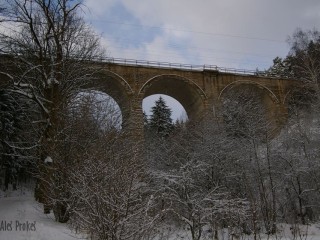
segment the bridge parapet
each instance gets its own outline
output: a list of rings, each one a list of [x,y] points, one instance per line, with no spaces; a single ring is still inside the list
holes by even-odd
[[[139,60],[133,59],[117,58],[113,58],[108,58],[102,59],[103,62],[128,66],[147,67],[151,68],[172,69],[176,69],[190,71],[215,71],[223,73],[230,73],[234,74],[245,75],[266,76],[266,71],[251,70],[245,69],[230,68],[224,67],[220,67],[216,65],[209,65],[205,64],[203,65],[185,64],[181,63],[161,62],[157,61]],[[270,75],[270,74],[266,77],[275,78],[280,78],[276,75]]]

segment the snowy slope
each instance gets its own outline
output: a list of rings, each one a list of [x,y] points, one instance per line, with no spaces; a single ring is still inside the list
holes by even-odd
[[[37,203],[33,197],[32,190],[21,189],[17,191],[0,192],[0,240],[65,240],[86,239],[82,236],[76,235],[69,230],[66,224],[62,224],[54,221],[53,214],[45,215],[43,212],[42,204]],[[272,236],[268,236],[264,234],[260,234],[259,239],[264,240],[320,240],[320,224],[314,224],[307,226],[303,226],[284,224],[278,224],[278,233]],[[160,228],[156,238],[156,240],[182,240],[191,239],[190,232],[180,228],[172,226]],[[229,240],[230,238],[227,229],[224,229],[219,232],[219,240]],[[247,236],[242,236],[240,239],[247,240],[253,240],[253,235]],[[212,239],[212,235],[207,233],[202,239],[207,240]],[[23,228],[27,223],[29,223],[29,229]]]
[[[34,201],[32,194],[24,191],[18,191],[6,193],[2,192],[0,194],[0,240],[47,240],[73,240],[80,237],[79,235],[75,236],[67,227],[66,224],[62,224],[54,221],[54,218],[52,214],[47,215],[43,214],[42,205]]]

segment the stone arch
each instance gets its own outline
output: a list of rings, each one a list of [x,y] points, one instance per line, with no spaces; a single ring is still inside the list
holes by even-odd
[[[225,86],[220,92],[218,98],[221,103],[223,95],[227,94],[231,89],[236,88],[244,89],[249,86],[250,87],[256,88],[256,90],[250,90],[257,93],[258,93],[261,98],[261,102],[264,107],[265,115],[267,122],[270,127],[271,135],[274,136],[279,133],[279,131],[283,126],[286,120],[286,112],[284,106],[282,102],[272,90],[265,86],[261,84],[254,81],[246,80],[239,80],[232,82]]]
[[[84,88],[100,91],[105,93],[112,97],[116,101],[120,108],[122,115],[122,127],[126,127],[127,123],[129,123],[130,116],[131,110],[131,103],[130,98],[134,92],[126,80],[117,74],[111,71],[107,70],[102,70],[94,74],[94,80],[84,87]]]
[[[293,86],[289,88],[288,88],[286,93],[284,95],[283,99],[283,103],[286,108],[288,113],[288,117],[289,117],[293,114],[295,114],[295,111],[298,110],[307,111],[304,113],[310,112],[310,109],[311,110],[315,100],[317,99],[316,92],[314,88],[309,86]]]
[[[158,75],[148,80],[141,88],[139,92],[139,97],[142,99],[151,95],[156,94],[164,94],[172,97],[176,99],[185,109],[190,120],[198,118],[205,109],[205,104],[207,97],[204,91],[193,81],[187,78],[178,75],[172,74],[164,74],[162,75]]]
[[[224,92],[233,87],[236,86],[244,84],[249,85],[254,85],[259,88],[262,89],[264,89],[268,94],[270,98],[271,99],[276,103],[280,103],[280,102],[277,96],[267,87],[263,85],[253,81],[249,80],[237,80],[235,81],[230,83],[223,88],[219,94],[218,99],[220,100]]]

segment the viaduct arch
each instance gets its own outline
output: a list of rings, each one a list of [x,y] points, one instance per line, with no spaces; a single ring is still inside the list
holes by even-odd
[[[132,109],[131,104],[131,99],[133,95],[133,91],[131,87],[125,79],[118,74],[111,71],[107,69],[103,69],[95,74],[94,78],[95,80],[87,85],[86,84],[86,88],[95,90],[100,91],[109,95],[116,101],[120,108],[122,115],[122,122],[125,123],[131,122],[130,121]],[[123,128],[127,128],[124,124]]]
[[[178,75],[172,74],[164,74],[153,77],[146,82],[139,91],[138,95],[144,98],[154,94],[164,94],[172,97],[179,101],[185,109],[190,120],[191,119],[196,119],[201,113],[204,109],[203,102],[208,98],[201,88],[194,82],[190,79]]]
[[[123,129],[138,138],[143,139],[143,119],[142,102],[144,98],[154,94],[163,94],[171,96],[180,102],[185,109],[191,121],[196,120],[202,116],[206,111],[212,111],[212,107],[218,111],[222,107],[221,100],[226,92],[233,88],[247,85],[251,85],[261,89],[264,93],[264,104],[269,113],[268,118],[277,119],[277,124],[281,125],[286,121],[288,108],[286,99],[294,87],[298,87],[298,81],[291,79],[284,79],[258,76],[251,73],[244,72],[240,73],[233,73],[226,71],[220,71],[216,68],[196,67],[190,65],[186,66],[156,65],[151,65],[146,62],[142,64],[121,62],[123,63],[105,63],[102,68],[96,76],[96,80],[92,83],[92,87],[98,90],[106,93],[116,100],[122,112],[123,122]]]

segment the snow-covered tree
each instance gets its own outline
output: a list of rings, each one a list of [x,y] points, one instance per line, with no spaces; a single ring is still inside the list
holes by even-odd
[[[299,105],[305,101],[308,105],[313,101],[318,99],[319,91],[320,67],[320,32],[315,29],[307,31],[297,29],[291,37],[289,37],[288,42],[290,46],[290,51],[284,59],[277,57],[273,60],[273,64],[266,72],[267,76],[283,77],[297,79],[303,82],[303,86],[295,90],[294,93],[295,100]]]
[[[98,70],[89,62],[98,59],[104,54],[100,46],[99,38],[81,16],[82,6],[81,1],[65,0],[50,1],[42,0],[6,0],[2,2],[5,10],[1,14],[1,21],[6,23],[0,34],[0,44],[1,54],[5,54],[6,69],[1,69],[0,74],[9,80],[10,91],[24,97],[37,104],[33,109],[39,118],[35,123],[41,131],[40,138],[33,144],[40,147],[37,165],[39,167],[38,178],[43,180],[47,177],[44,164],[44,160],[54,154],[55,142],[63,131],[62,114],[73,96],[92,79],[94,74]],[[53,159],[54,164],[63,159]],[[63,171],[63,169],[56,169],[56,171]]]
[[[292,66],[293,73],[294,77],[299,79],[308,84],[313,84],[313,87],[316,87],[317,91],[320,91],[318,86],[320,77],[320,32],[315,29],[307,31],[304,31],[300,29],[297,29],[292,36],[288,41],[290,45],[291,49],[287,57],[288,60]]]
[[[52,210],[56,212],[55,216],[60,217],[60,221],[68,221],[69,225],[76,231],[86,232],[93,239],[144,239],[144,236],[152,234],[151,229],[158,217],[158,213],[153,211],[154,205],[148,184],[148,177],[145,173],[145,166],[139,151],[135,151],[139,147],[138,143],[132,143],[125,133],[119,131],[114,127],[101,128],[99,121],[92,112],[100,103],[91,98],[89,94],[80,99],[77,97],[76,106],[67,109],[64,132],[55,142],[52,159],[62,159],[45,169],[52,171],[48,176],[47,192],[50,197],[48,204],[57,206]],[[114,113],[112,107],[104,109],[103,114],[109,116]],[[63,169],[63,171],[54,171],[58,169]],[[68,135],[67,139],[62,135]]]
[[[263,72],[268,76],[282,78],[280,77],[289,78],[293,78],[293,73],[291,63],[289,59],[287,58],[283,59],[279,57],[275,57],[277,58],[273,59],[273,64],[267,71]]]
[[[156,202],[150,193],[143,167],[138,155],[132,155],[134,145],[130,144],[120,137],[116,140],[112,137],[105,135],[105,138],[100,138],[95,145],[90,148],[88,157],[78,162],[70,172],[69,191],[71,193],[69,198],[70,210],[70,224],[76,230],[84,231],[90,234],[93,239],[117,239],[122,240],[131,239],[135,240],[146,239],[151,233],[153,226],[161,213],[154,212]]]
[[[166,213],[164,217],[166,224],[174,224],[188,230],[191,239],[201,239],[209,236],[204,236],[204,231],[205,227],[209,227],[213,234],[223,228],[226,223],[232,228],[241,229],[241,224],[245,219],[247,215],[248,203],[243,196],[237,193],[238,189],[234,186],[235,191],[228,189],[230,179],[234,177],[231,160],[231,157],[227,158],[227,154],[231,154],[231,144],[228,145],[226,139],[227,135],[223,131],[219,133],[221,129],[217,121],[212,120],[210,115],[210,122],[205,123],[204,121],[192,128],[187,126],[179,131],[171,137],[162,141],[157,142],[156,146],[151,146],[151,150],[149,156],[150,168],[152,179],[151,186],[154,191],[160,206],[160,210]]]
[[[59,120],[59,113],[67,104],[70,97],[90,80],[95,70],[87,62],[101,57],[102,51],[99,45],[99,39],[96,35],[84,21],[80,15],[81,1],[62,0],[56,1],[34,0],[30,1],[26,0],[6,0],[4,5],[5,9],[1,17],[8,24],[9,28],[0,32],[0,37],[1,53],[9,56],[7,60],[8,70],[2,70],[0,73],[10,79],[11,91],[23,95],[38,104],[38,109],[41,115],[43,122],[43,144],[53,139]],[[11,31],[9,27],[15,28],[15,31]]]
[[[149,124],[151,131],[162,137],[168,136],[172,131],[174,129],[174,125],[172,121],[171,115],[172,111],[171,110],[166,104],[166,103],[162,97],[160,96],[158,100],[155,103],[151,110],[152,113],[149,120]]]

